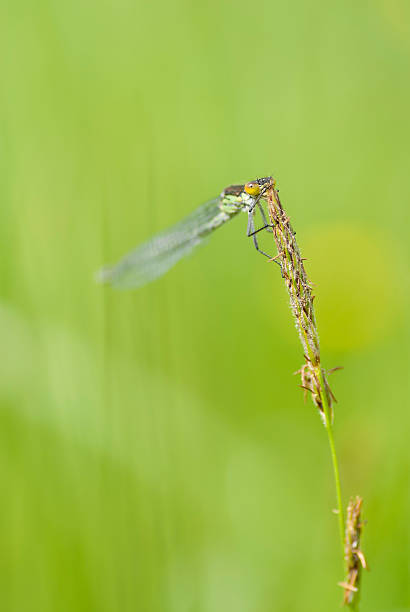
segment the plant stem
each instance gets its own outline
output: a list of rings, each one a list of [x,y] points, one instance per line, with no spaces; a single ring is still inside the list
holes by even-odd
[[[329,443],[333,467],[335,483],[338,515],[338,520],[342,553],[342,560],[344,560],[345,549],[345,545],[344,541],[345,537],[344,515],[342,501],[340,476],[336,451],[334,440],[332,423],[331,422],[328,396],[325,385],[322,369],[319,364],[319,377],[321,389],[322,404],[326,422],[325,424]]]
[[[340,477],[332,424],[333,414],[332,405],[334,398],[326,379],[326,372],[321,368],[320,346],[313,304],[312,285],[307,276],[301,255],[290,220],[281,204],[275,180],[271,176],[266,195],[273,234],[278,253],[273,259],[280,262],[282,274],[289,294],[291,309],[295,318],[296,326],[303,347],[305,362],[298,372],[301,376],[301,385],[305,393],[310,391],[312,400],[318,409],[326,429],[330,448],[336,490],[338,521],[343,567],[346,563],[346,580],[338,584],[344,588],[344,603],[357,612],[359,607],[358,600],[361,569],[367,567],[366,561],[360,546],[361,522],[360,517],[362,500],[359,496],[350,500],[347,510],[347,523],[345,527]]]

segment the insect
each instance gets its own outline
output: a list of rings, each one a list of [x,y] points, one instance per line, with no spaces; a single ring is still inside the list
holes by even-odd
[[[155,235],[126,255],[117,263],[111,266],[105,266],[98,272],[97,280],[119,289],[137,288],[156,279],[165,273],[183,257],[187,255],[207,237],[224,224],[242,211],[248,214],[247,236],[252,238],[256,250],[267,257],[272,257],[259,248],[257,233],[263,230],[272,231],[272,225],[268,221],[261,203],[266,195],[269,189],[275,187],[276,182],[271,176],[251,181],[243,185],[233,185],[224,189],[218,197],[200,206],[188,216],[170,228]],[[256,209],[260,211],[263,223],[262,227],[255,229],[255,215]]]

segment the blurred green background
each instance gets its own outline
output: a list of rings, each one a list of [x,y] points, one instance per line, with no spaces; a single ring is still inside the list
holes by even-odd
[[[94,283],[93,272],[232,184],[271,174],[276,177],[315,288],[317,315],[325,367],[344,366],[331,380],[338,401],[334,433],[340,456],[345,502],[352,493],[364,496],[365,530],[362,543],[371,569],[363,578],[362,611],[410,611],[409,336],[407,325],[410,170],[410,7],[405,0],[365,2],[188,2],[19,0],[0,4],[0,255],[1,277],[0,326],[1,611],[8,612],[101,611],[182,612],[338,610],[343,591],[335,585],[342,578],[331,466],[325,431],[310,400],[305,404],[294,373],[304,361],[280,272],[257,254],[245,236],[246,218],[237,218],[214,235],[209,244],[157,282],[136,292],[115,292]]]

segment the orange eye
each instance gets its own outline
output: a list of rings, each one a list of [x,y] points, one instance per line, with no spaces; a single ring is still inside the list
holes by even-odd
[[[250,182],[248,182],[245,186],[245,192],[252,196],[256,196],[260,194],[260,187],[258,183],[254,181]]]

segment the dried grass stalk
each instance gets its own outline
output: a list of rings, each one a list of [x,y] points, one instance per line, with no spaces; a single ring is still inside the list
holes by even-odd
[[[341,547],[347,566],[347,579],[341,584],[345,590],[344,603],[357,610],[358,594],[361,567],[366,567],[365,558],[360,549],[360,533],[361,529],[360,516],[362,501],[359,497],[350,501],[347,511],[347,521],[345,530],[339,471],[333,435],[333,407],[335,399],[327,380],[327,376],[338,367],[326,372],[321,365],[319,339],[313,304],[312,285],[307,276],[301,255],[289,217],[282,206],[273,178],[265,196],[268,203],[269,214],[273,230],[273,234],[278,253],[273,259],[280,263],[284,280],[289,294],[291,309],[303,348],[305,362],[297,373],[301,375],[301,386],[304,390],[305,396],[309,393],[319,412],[327,432],[331,453],[336,488],[337,506]]]
[[[368,569],[367,563],[363,553],[360,548],[361,532],[363,524],[361,520],[361,512],[363,500],[358,495],[355,499],[351,498],[347,508],[347,512],[345,536],[345,556],[347,577],[344,582],[338,584],[344,588],[344,603],[349,605],[354,608],[358,602],[359,587],[362,568]]]
[[[324,408],[324,399],[328,407],[330,422],[333,422],[333,405],[335,398],[329,386],[326,373],[321,365],[319,340],[313,304],[312,285],[307,276],[301,255],[289,217],[285,212],[281,204],[278,191],[274,181],[267,195],[270,218],[273,226],[273,233],[278,252],[276,259],[281,264],[282,274],[286,284],[290,299],[290,304],[296,326],[304,351],[305,362],[298,372],[301,376],[301,385],[305,393],[309,392],[315,405],[319,410],[323,421],[326,426],[326,416]]]

